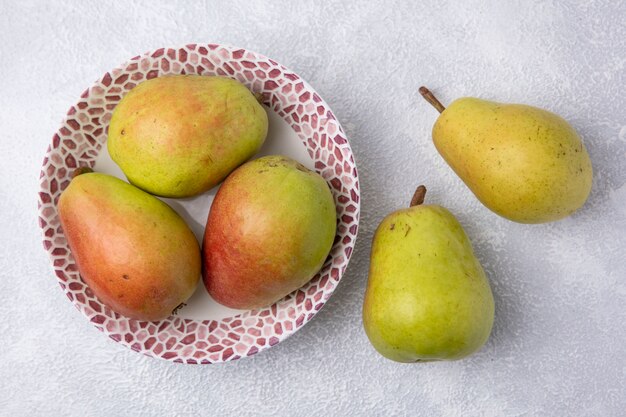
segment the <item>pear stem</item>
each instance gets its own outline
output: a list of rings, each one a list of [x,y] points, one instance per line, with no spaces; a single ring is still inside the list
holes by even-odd
[[[441,103],[427,87],[421,86],[418,91],[423,96],[425,100],[441,113],[445,110],[445,108]]]
[[[258,102],[262,105],[263,105],[263,93],[253,93],[254,96]]]
[[[410,207],[412,207],[420,205],[424,202],[426,191],[427,191],[425,186],[424,185],[420,185],[416,190],[412,198],[410,203]]]
[[[72,179],[82,174],[89,173],[93,172],[93,171],[90,167],[82,166],[83,167],[79,167],[74,170],[71,175]]]

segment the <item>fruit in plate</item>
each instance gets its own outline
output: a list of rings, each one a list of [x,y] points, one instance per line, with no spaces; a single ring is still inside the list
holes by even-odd
[[[363,308],[363,322],[366,333],[375,349],[384,356],[397,362],[416,362],[460,359],[478,350],[488,339],[494,319],[494,302],[490,286],[483,270],[461,225],[449,211],[442,206],[422,204],[426,188],[421,186],[415,194],[410,207],[391,213],[380,223],[373,238],[369,276]]]
[[[334,240],[336,227],[336,211],[332,194],[325,180],[319,175],[293,160],[283,156],[268,156],[246,163],[232,173],[220,187],[211,207],[203,240],[203,275],[205,286],[212,297],[220,303],[231,308],[250,309],[269,305],[305,284],[319,271],[328,255]]]
[[[433,128],[432,135],[434,143],[440,154],[483,204],[496,213],[508,219],[523,223],[542,223],[561,219],[569,215],[582,206],[589,195],[592,183],[592,168],[590,158],[577,132],[562,118],[545,110],[521,104],[505,104],[468,97],[457,99],[445,109],[426,87],[420,87],[421,94],[441,112]]]
[[[168,197],[188,197],[204,192],[219,183],[233,170],[258,152],[265,139],[268,128],[267,114],[254,95],[241,82],[225,77],[189,75],[175,75],[155,78],[141,83],[127,93],[114,109],[108,132],[108,149],[112,159],[117,163],[132,184],[152,194]]]
[[[115,177],[79,168],[76,175],[61,195],[58,204],[58,212],[64,232],[81,276],[98,298],[115,311],[130,318],[153,321],[167,318],[177,306],[189,298],[195,289],[201,273],[200,248],[194,235],[182,218],[166,204],[155,197]]]

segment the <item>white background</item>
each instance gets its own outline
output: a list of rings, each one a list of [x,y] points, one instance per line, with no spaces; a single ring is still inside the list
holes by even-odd
[[[571,2],[505,1],[400,1],[332,1],[124,2],[59,0],[0,2],[0,243],[0,415],[102,416],[281,415],[357,416],[364,415],[457,416],[625,415],[626,407],[626,7],[622,1],[602,0]],[[44,152],[67,109],[95,79],[132,56],[160,47],[204,42],[224,43],[248,48],[276,59],[308,80],[331,106],[347,132],[357,159],[362,189],[362,219],[357,247],[342,283],[326,306],[310,324],[281,344],[250,359],[212,366],[178,365],[141,356],[106,338],[78,313],[59,288],[41,244],[36,209],[39,169]],[[405,206],[418,183],[429,186],[428,201],[447,206],[463,223],[490,278],[496,301],[496,323],[485,349],[468,359],[459,362],[406,365],[386,361],[371,348],[361,326],[361,305],[366,282],[370,242],[377,223],[390,211]],[[445,104],[462,95],[537,105],[561,114],[581,133],[596,170],[592,193],[583,210],[561,222],[533,226],[510,223],[484,208],[438,156],[430,140],[430,130],[437,114],[416,93],[421,83],[431,87]]]

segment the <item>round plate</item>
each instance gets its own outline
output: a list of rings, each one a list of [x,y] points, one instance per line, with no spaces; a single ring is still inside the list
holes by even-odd
[[[53,137],[44,159],[40,177],[39,208],[39,223],[43,233],[43,246],[49,255],[59,284],[72,303],[100,330],[116,341],[138,352],[171,361],[195,364],[205,364],[228,361],[255,354],[277,344],[306,324],[332,295],[349,261],[357,235],[360,205],[359,186],[355,161],[344,131],[328,106],[314,90],[294,72],[264,56],[244,49],[213,44],[191,44],[177,49],[163,48],[133,58],[121,66],[109,72],[83,93],[77,103],[70,108],[60,128]],[[315,170],[325,178],[332,190],[337,209],[338,227],[331,253],[320,271],[309,283],[267,308],[245,311],[226,309],[211,300],[201,282],[196,292],[184,307],[165,320],[150,322],[128,319],[102,304],[80,277],[59,222],[56,204],[61,193],[69,183],[71,172],[78,166],[88,166],[123,178],[121,172],[109,159],[105,144],[112,111],[123,96],[141,81],[168,74],[189,74],[226,76],[239,80],[255,93],[262,93],[270,118],[270,132],[261,154],[280,153],[292,156]],[[164,199],[187,220],[200,239],[215,189],[194,198],[178,200]]]

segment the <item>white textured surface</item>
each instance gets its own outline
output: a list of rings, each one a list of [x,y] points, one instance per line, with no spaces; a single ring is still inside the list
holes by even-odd
[[[400,1],[273,2],[247,1],[181,3],[148,1],[122,7],[120,2],[0,2],[0,159],[0,194],[2,246],[0,253],[0,415],[303,415],[414,415],[425,416],[498,415],[568,415],[619,416],[626,411],[626,183],[626,8],[621,1],[538,2],[426,1],[414,6]],[[75,309],[58,288],[41,246],[36,219],[36,195],[41,158],[67,108],[93,80],[130,57],[160,46],[174,46],[193,42],[216,42],[242,46],[270,56],[301,74],[326,99],[347,131],[358,162],[362,188],[362,216],[359,240],[352,262],[338,290],[314,320],[287,341],[253,358],[215,366],[182,366],[143,357],[102,336]],[[448,206],[463,223],[490,278],[496,300],[496,324],[490,341],[479,354],[460,362],[402,365],[384,360],[372,350],[361,327],[360,309],[366,280],[370,242],[375,227],[387,212],[405,205],[418,182],[429,186],[429,201]],[[588,204],[575,216],[553,224],[530,226],[511,223],[484,209],[438,156],[428,137],[436,113],[419,99],[416,89],[421,83],[430,86],[445,103],[462,94],[539,105],[561,114],[581,132],[595,167],[594,187]]]

